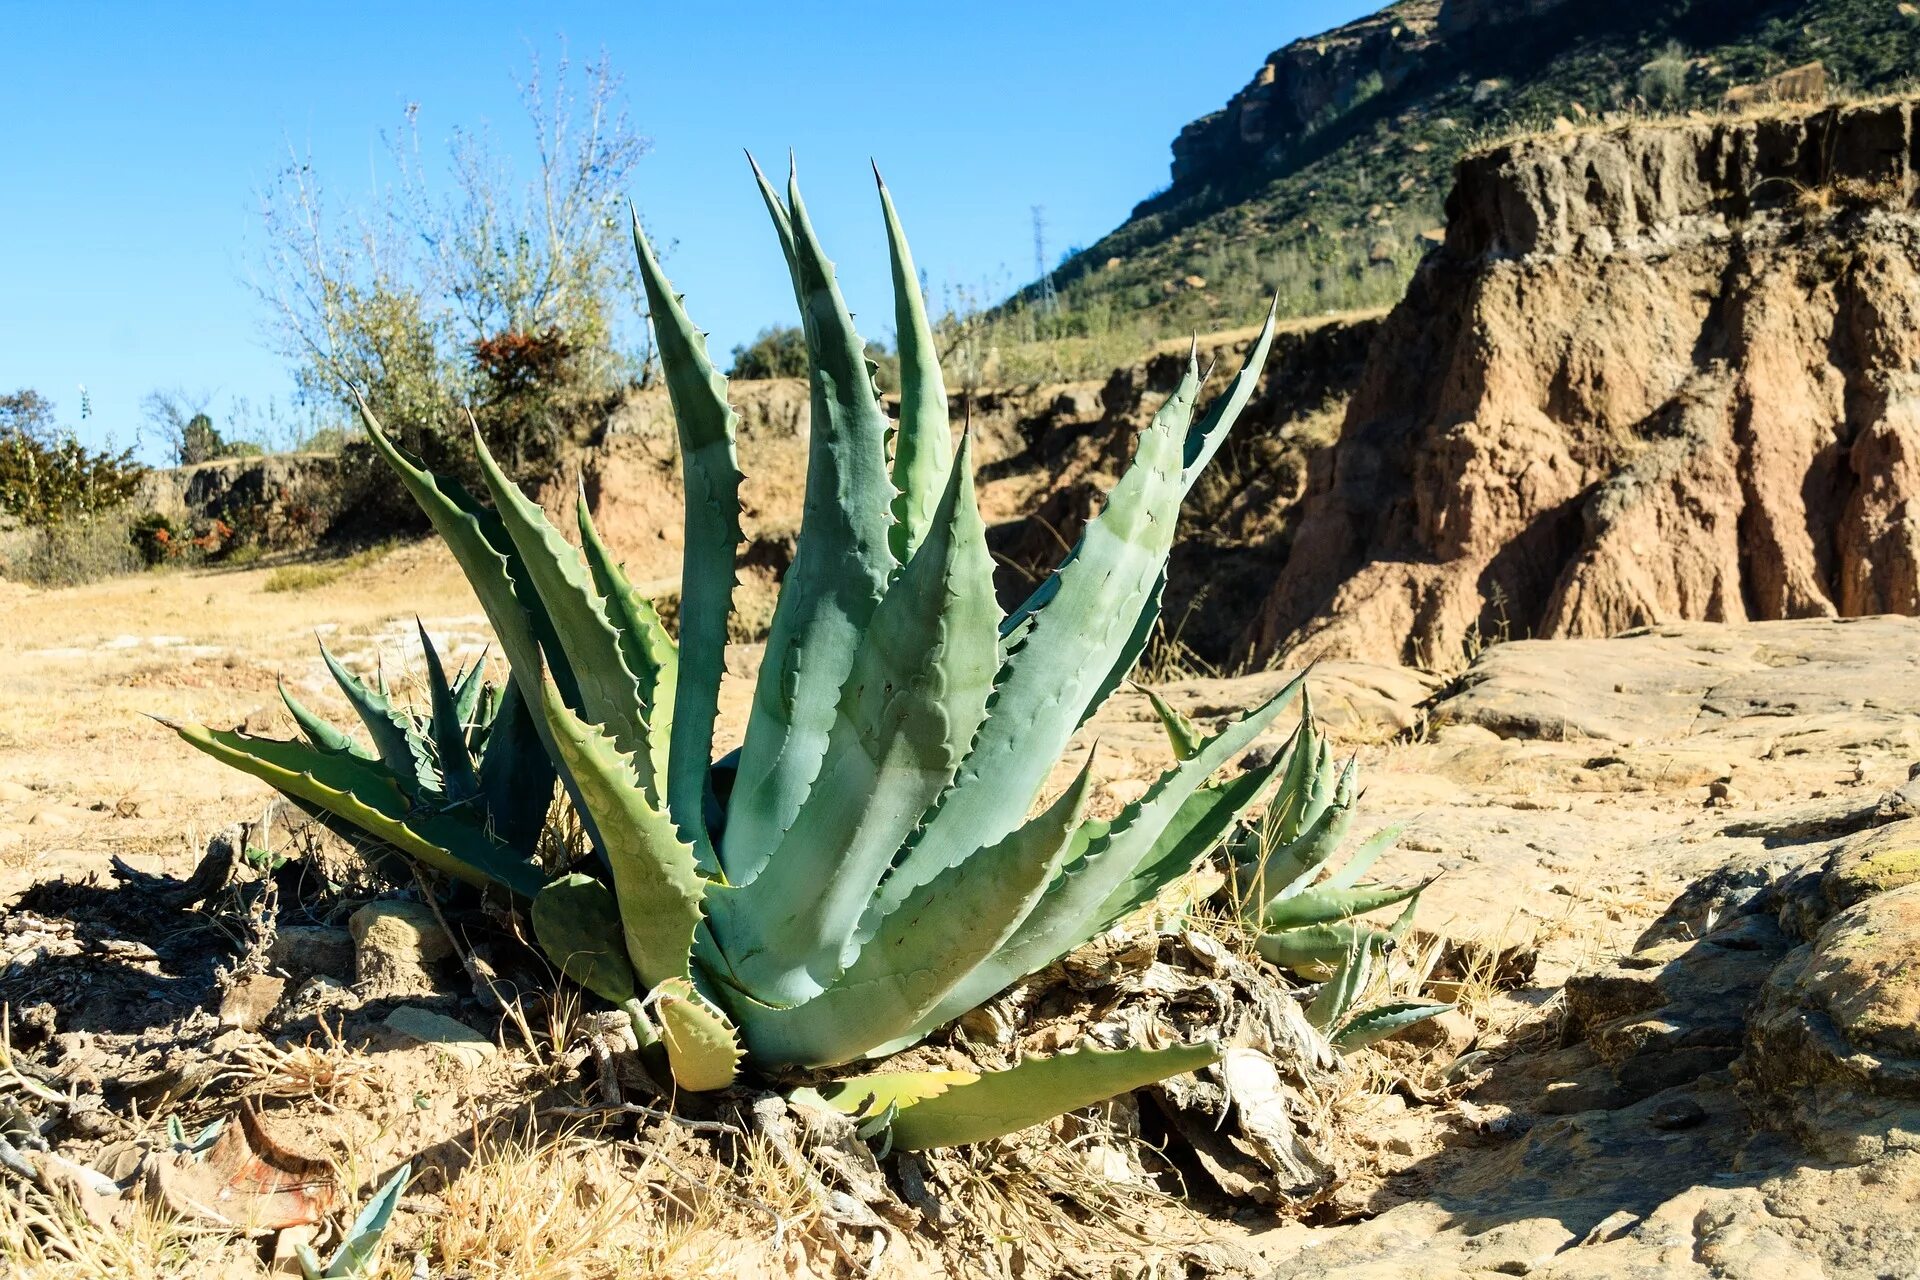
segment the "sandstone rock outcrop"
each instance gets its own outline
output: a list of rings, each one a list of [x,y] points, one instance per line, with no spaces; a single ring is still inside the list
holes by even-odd
[[[1898,101],[1777,117],[1615,128],[1517,141],[1463,160],[1450,199],[1447,241],[1428,259],[1380,332],[1336,446],[1318,462],[1287,564],[1246,641],[1255,659],[1343,656],[1451,667],[1487,638],[1603,635],[1680,618],[1725,621],[1920,611],[1920,219],[1915,216],[1916,137],[1912,102]]]

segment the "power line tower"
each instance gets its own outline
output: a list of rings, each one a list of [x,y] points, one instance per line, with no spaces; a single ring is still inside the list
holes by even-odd
[[[1058,312],[1059,302],[1046,252],[1044,206],[1034,204],[1031,208],[1034,244],[1038,307],[1040,314],[1051,317]]]

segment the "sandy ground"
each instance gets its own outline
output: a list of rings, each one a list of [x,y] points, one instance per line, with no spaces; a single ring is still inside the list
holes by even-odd
[[[1632,640],[1523,643],[1492,649],[1462,684],[1397,667],[1329,662],[1312,674],[1316,708],[1339,742],[1360,754],[1367,787],[1359,833],[1402,821],[1407,831],[1379,870],[1383,880],[1441,875],[1421,904],[1424,935],[1517,963],[1495,988],[1458,987],[1484,1049],[1550,1026],[1567,977],[1631,954],[1641,933],[1690,883],[1765,843],[1741,824],[1800,806],[1858,807],[1905,783],[1920,740],[1904,709],[1920,698],[1920,627],[1908,619],[1714,626],[1695,624]],[[263,810],[267,788],[186,748],[148,714],[290,734],[274,685],[283,678],[302,700],[344,721],[348,714],[319,661],[315,634],[356,670],[380,667],[403,688],[417,668],[416,615],[453,662],[472,661],[488,644],[485,622],[449,556],[422,542],[310,590],[267,592],[271,569],[166,572],[49,592],[0,583],[0,902],[49,877],[103,877],[114,854],[143,869],[184,876],[213,831]],[[1368,1224],[1413,1221],[1437,1180],[1478,1177],[1470,1109],[1421,1106],[1387,1095],[1358,1099],[1379,1156],[1338,1198],[1339,1213],[1358,1225],[1311,1229],[1264,1214],[1218,1228],[1279,1266],[1300,1265]],[[1142,695],[1124,690],[1084,730],[1101,741],[1105,772],[1095,807],[1117,809],[1168,763],[1167,744]],[[1164,687],[1170,699],[1205,725],[1258,701],[1288,675],[1271,671],[1230,680],[1185,680]],[[732,655],[720,729],[723,743],[739,734],[757,653],[748,646]],[[1417,1219],[1414,1236],[1444,1239],[1477,1240],[1471,1229]]]

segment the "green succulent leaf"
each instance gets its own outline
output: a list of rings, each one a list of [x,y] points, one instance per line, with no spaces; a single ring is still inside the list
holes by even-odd
[[[383,1239],[399,1201],[411,1179],[411,1166],[409,1162],[402,1165],[374,1195],[349,1227],[339,1249],[322,1271],[309,1246],[302,1245],[300,1262],[308,1280],[372,1280],[377,1273]]]
[[[1319,812],[1297,838],[1268,852],[1258,872],[1257,881],[1275,900],[1305,892],[1316,874],[1339,848],[1351,826],[1354,817],[1352,805],[1329,804]]]
[[[1331,977],[1323,983],[1306,1010],[1306,1020],[1323,1033],[1336,1026],[1344,1019],[1354,1003],[1365,991],[1373,975],[1373,951],[1358,936]]]
[[[1409,886],[1395,888],[1376,885],[1364,885],[1347,888],[1321,886],[1290,896],[1274,898],[1262,911],[1261,924],[1269,930],[1281,930],[1348,919],[1404,902],[1414,897],[1429,884],[1430,880]]]
[[[815,1089],[798,1090],[791,1096],[859,1118],[896,1113],[902,1108],[938,1095],[953,1087],[978,1081],[980,1074],[972,1071],[932,1069],[920,1071],[874,1073],[830,1082]]]
[[[1164,567],[1139,612],[1134,626],[1109,672],[1083,708],[1079,723],[1084,726],[1133,671],[1151,640],[1160,618],[1167,577]]]
[[[928,319],[913,260],[890,193],[875,166],[875,174],[888,238],[895,305],[896,342],[901,368],[901,407],[894,445],[892,480],[898,494],[893,503],[892,551],[896,560],[905,565],[928,530],[945,489],[952,451],[948,405],[938,351]]]
[[[1072,784],[1049,806],[1004,839],[916,890],[887,916],[871,924],[872,933],[851,965],[821,994],[791,1009],[741,1011],[750,1043],[760,1055],[810,1066],[829,1066],[867,1054],[887,1051],[902,1038],[915,1039],[917,1025],[969,975],[998,951],[1052,880],[1070,849],[1074,829],[1082,817],[1092,778],[1091,757]]]
[[[784,219],[791,234],[791,263],[811,365],[811,419],[803,527],[774,612],[729,809],[722,862],[733,883],[749,882],[778,846],[823,767],[841,695],[864,633],[896,565],[889,544],[893,491],[885,453],[886,422],[866,362],[865,350],[794,182],[790,179]],[[779,198],[768,189],[769,209],[781,210]]]
[[[542,887],[541,873],[532,862],[496,842],[480,827],[462,816],[413,810],[394,777],[379,764],[298,743],[256,738],[243,734],[163,721],[191,746],[268,783],[294,800],[316,807],[412,857],[432,869],[479,886],[498,885],[524,898],[532,898]]]
[[[677,426],[686,498],[679,626],[679,652],[669,749],[668,806],[704,868],[719,866],[703,821],[718,702],[736,575],[736,551],[741,538],[738,491],[741,481],[736,452],[737,415],[728,403],[727,381],[713,366],[703,334],[694,326],[655,257],[636,216],[632,220],[633,238]]]
[[[536,505],[501,471],[476,428],[473,439],[480,466],[500,519],[519,553],[577,682],[580,703],[572,709],[584,720],[603,729],[621,752],[634,756],[644,785],[652,787],[653,759],[647,752],[647,731],[638,679],[628,666],[620,637],[608,620],[607,604],[596,589],[584,559]]]
[[[430,732],[444,792],[449,803],[459,803],[478,795],[479,785],[468,749],[456,693],[448,681],[442,661],[423,625],[416,620],[424,657],[430,700]]]
[[[1238,820],[1258,799],[1283,764],[1278,757],[1268,764],[1245,772],[1217,786],[1202,786],[1189,795],[1136,870],[1110,895],[1099,911],[1097,932],[1101,932],[1151,900],[1223,842]]]
[[[480,708],[487,689],[484,674],[484,653],[458,676],[454,683],[453,695],[457,721],[466,732],[470,755],[478,752],[478,738],[484,735],[486,724]]]
[[[853,936],[897,850],[950,780],[984,719],[997,663],[997,607],[984,525],[974,501],[971,442],[964,440],[927,534],[872,616],[848,675],[820,775],[780,844],[752,881],[722,899],[720,928],[742,985],[763,1002],[786,1005],[816,994],[840,973]]]
[[[733,1083],[742,1054],[734,1028],[727,1018],[697,993],[688,981],[670,978],[655,988],[649,998],[658,1012],[673,1079],[679,1087],[698,1093],[724,1088]]]
[[[1119,892],[1144,866],[1152,863],[1162,834],[1174,823],[1187,800],[1206,780],[1243,751],[1289,705],[1302,686],[1298,677],[1262,705],[1206,742],[1194,756],[1162,774],[1147,793],[1099,828],[1099,833],[1056,876],[1007,941],[963,979],[915,1029],[920,1035],[963,1013],[1025,975],[1036,972],[1094,935],[1104,924]]]
[[[1323,980],[1329,977],[1351,952],[1363,944],[1377,955],[1390,948],[1394,940],[1390,933],[1356,921],[1344,921],[1260,934],[1256,940],[1256,949],[1263,958],[1308,980]]]
[[[334,753],[349,754],[364,760],[370,760],[375,758],[361,748],[352,739],[298,701],[288,689],[282,680],[276,686],[292,717],[310,743],[317,748]]]
[[[543,710],[561,755],[601,833],[602,849],[611,870],[628,956],[644,985],[652,988],[671,978],[688,979],[695,933],[702,920],[701,901],[707,887],[696,868],[693,848],[681,840],[673,822],[650,803],[629,755],[623,754],[607,734],[573,715],[550,684],[544,687]]]
[[[582,548],[595,588],[605,603],[606,613],[629,669],[635,675],[651,761],[652,799],[657,806],[666,806],[670,792],[671,729],[673,721],[678,669],[678,650],[652,603],[635,590],[597,532],[583,495],[575,504]]]
[[[534,849],[554,800],[556,769],[540,737],[545,724],[528,710],[517,681],[512,681],[501,691],[483,744],[478,777],[482,809],[496,837],[515,849]]]
[[[1030,1058],[1007,1070],[983,1074],[973,1081],[955,1083],[939,1093],[900,1106],[892,1127],[893,1146],[912,1151],[984,1141],[1014,1133],[1057,1116],[1181,1073],[1199,1070],[1218,1060],[1218,1047],[1206,1043],[1157,1049],[1135,1048],[1109,1051],[1088,1047],[1043,1058]]]
[[[1331,1038],[1331,1043],[1344,1054],[1388,1038],[1419,1022],[1452,1011],[1453,1005],[1416,1001],[1403,1001],[1374,1007],[1357,1014]]]
[[[1156,691],[1142,687],[1140,691],[1145,694],[1167,733],[1175,759],[1185,761],[1197,752],[1203,735],[1191,719],[1168,702]]]
[[[1194,475],[1182,462],[1210,452],[1250,397],[1271,341],[1272,316],[1243,368],[1198,424],[1190,427],[1199,380],[1197,364],[1190,356],[1187,374],[1143,434],[1135,459],[1054,579],[1050,598],[1026,620],[1027,634],[1009,652],[996,685],[991,712],[946,798],[882,892],[892,901],[941,870],[966,849],[997,838],[1017,824],[1133,637],[1140,614],[1159,582],[1177,522],[1178,507]]]
[[[1340,869],[1323,882],[1324,887],[1335,889],[1347,889],[1356,886],[1362,877],[1387,850],[1391,848],[1405,829],[1405,824],[1395,824],[1372,835]]]
[[[376,450],[394,470],[448,546],[478,598],[528,705],[536,705],[544,667],[570,705],[578,705],[578,689],[573,675],[523,563],[496,513],[484,507],[457,482],[429,471],[392,441],[355,389],[362,421]]]
[[[611,1003],[622,1006],[637,995],[636,979],[622,942],[623,933],[619,906],[611,889],[590,875],[571,874],[550,882],[534,898],[530,914],[534,935],[545,954],[574,982]]]
[[[411,720],[393,707],[382,689],[370,688],[341,664],[322,643],[320,650],[324,663],[366,728],[379,759],[400,783],[411,799],[439,790],[439,780],[427,741],[417,733]]]

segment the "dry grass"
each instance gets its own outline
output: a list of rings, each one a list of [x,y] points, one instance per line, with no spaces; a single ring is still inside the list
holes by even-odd
[[[478,1137],[462,1166],[437,1183],[434,1171],[419,1175],[389,1230],[379,1280],[400,1280],[420,1274],[488,1280],[690,1280],[698,1278],[794,1275],[800,1252],[820,1244],[807,1238],[812,1210],[809,1194],[771,1154],[749,1139],[734,1166],[718,1167],[704,1153],[675,1149],[672,1141],[643,1146],[582,1135],[539,1139]],[[0,1188],[0,1272],[13,1280],[229,1280],[273,1275],[254,1245],[227,1232],[201,1229],[141,1203],[119,1207],[109,1223],[71,1204],[10,1185]]]
[[[782,1222],[802,1217],[802,1192],[785,1185],[776,1161],[747,1159],[741,1172],[704,1178],[680,1168],[663,1150],[634,1155],[635,1146],[587,1138],[564,1138],[540,1143],[511,1139],[478,1143],[472,1163],[438,1194],[439,1212],[421,1219],[416,1248],[426,1255],[432,1274],[460,1275],[475,1280],[582,1280],[618,1277],[640,1280],[749,1274],[775,1262],[773,1240]],[[713,1184],[724,1177],[744,1185],[730,1196],[718,1193]],[[766,1207],[758,1212],[740,1206],[753,1200]]]
[[[201,1231],[141,1205],[110,1226],[93,1221],[72,1204],[48,1198],[37,1191],[21,1192],[10,1184],[0,1188],[0,1272],[15,1280],[222,1280],[268,1274],[245,1244],[226,1234]]]
[[[386,558],[396,546],[391,540],[337,559],[282,565],[269,573],[261,589],[269,593],[304,592],[330,585],[349,575],[371,567]]]
[[[312,1100],[328,1104],[367,1090],[373,1082],[376,1067],[369,1055],[350,1046],[321,1017],[318,1041],[311,1036],[306,1043],[285,1046],[266,1040],[248,1044],[239,1051],[238,1090],[244,1096]]]

